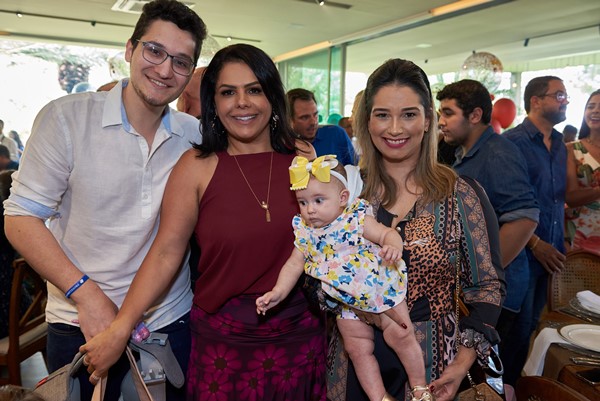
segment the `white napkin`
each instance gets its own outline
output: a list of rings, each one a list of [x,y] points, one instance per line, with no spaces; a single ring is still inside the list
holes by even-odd
[[[558,333],[557,329],[546,327],[536,337],[530,354],[523,369],[523,374],[527,376],[542,376],[544,364],[546,354],[549,347],[552,343],[569,343]]]
[[[586,309],[595,313],[600,313],[600,296],[589,290],[585,290],[577,293],[576,297],[580,304]]]

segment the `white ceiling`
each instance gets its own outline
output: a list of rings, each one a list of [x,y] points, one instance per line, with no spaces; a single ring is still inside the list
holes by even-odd
[[[500,4],[460,15],[428,18],[409,29],[366,42],[356,43],[356,38],[363,35],[378,35],[411,23],[419,16],[434,8],[452,2],[447,0],[334,0],[352,7],[345,9],[326,5],[321,7],[311,0],[186,0],[204,20],[210,33],[222,45],[245,41],[235,39],[229,42],[224,37],[242,38],[262,49],[276,59],[287,53],[326,41],[337,44],[349,41],[354,44],[348,48],[348,70],[369,73],[387,58],[400,57],[413,60],[431,74],[457,70],[472,51],[487,51],[493,53],[503,62],[505,70],[518,71],[578,64],[600,64],[600,0],[494,0]],[[87,44],[121,48],[132,33],[138,15],[110,10],[116,0],[0,0],[0,37],[62,43]],[[20,19],[17,12],[24,13]],[[523,45],[528,37],[528,46]]]

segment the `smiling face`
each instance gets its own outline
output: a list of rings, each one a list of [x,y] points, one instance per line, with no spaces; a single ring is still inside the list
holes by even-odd
[[[272,108],[256,76],[248,66],[241,62],[229,62],[224,64],[218,76],[216,84],[215,100],[216,112],[228,135],[230,144],[234,142],[246,144],[253,143],[270,143],[270,120],[272,112]]]
[[[373,97],[373,105],[369,116],[368,129],[372,142],[382,155],[385,163],[402,162],[407,161],[415,167],[419,156],[425,128],[429,126],[429,122],[419,96],[414,90],[406,86],[392,85],[383,86]]]
[[[347,204],[349,193],[342,183],[332,176],[329,183],[324,183],[311,176],[306,189],[295,191],[299,206],[301,215],[305,223],[310,226],[316,228],[324,227],[334,221],[342,212]]]
[[[190,77],[174,73],[171,66],[172,58],[168,57],[161,65],[155,65],[145,60],[142,54],[144,48],[141,42],[148,42],[165,50],[171,55],[187,58],[193,60],[195,41],[190,33],[180,29],[173,23],[158,19],[151,23],[147,30],[135,47],[131,41],[127,42],[125,57],[126,61],[130,62],[130,84],[125,89],[128,97],[143,102],[148,108],[163,108],[179,96],[189,81]]]
[[[590,132],[600,134],[600,93],[591,97],[586,105],[584,113],[584,118],[585,122],[588,126],[590,128]]]

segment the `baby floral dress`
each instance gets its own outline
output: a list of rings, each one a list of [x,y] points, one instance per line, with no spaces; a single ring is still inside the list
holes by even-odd
[[[358,198],[335,220],[322,228],[314,228],[306,225],[299,214],[293,220],[296,247],[302,252],[305,258],[305,273],[321,281],[322,290],[330,297],[342,304],[341,319],[358,319],[351,309],[358,309],[366,312],[381,313],[393,307],[404,300],[406,293],[406,266],[404,261],[389,266],[383,265],[379,256],[380,246],[364,238],[363,233],[366,214],[373,215],[368,201]]]

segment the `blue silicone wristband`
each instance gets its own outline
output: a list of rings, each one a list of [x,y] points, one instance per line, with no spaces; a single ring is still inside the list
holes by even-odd
[[[72,294],[84,284],[89,278],[88,276],[84,274],[81,279],[78,280],[65,294],[66,298],[70,298]]]

